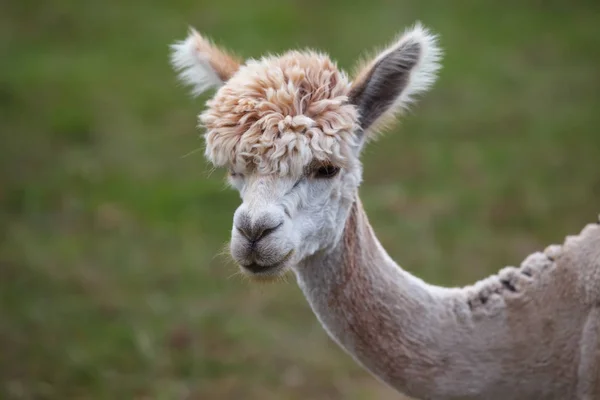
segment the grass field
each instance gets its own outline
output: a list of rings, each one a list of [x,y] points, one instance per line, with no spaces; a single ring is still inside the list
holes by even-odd
[[[437,284],[464,286],[505,266],[518,264],[526,255],[579,230],[600,211],[600,7],[596,1],[393,1],[389,0],[331,1],[117,1],[61,0],[42,2],[24,0],[5,3],[0,14],[1,73],[0,78],[0,205],[0,399],[351,399],[394,399],[399,398],[356,365],[324,334],[292,278],[288,284],[253,286],[232,275],[237,269],[219,254],[228,238],[238,195],[224,188],[221,171],[211,173],[202,156],[196,117],[206,97],[193,100],[176,81],[168,63],[168,44],[184,36],[190,24],[242,55],[250,58],[298,47],[325,49],[348,71],[360,55],[389,41],[394,35],[418,19],[439,33],[446,56],[439,82],[402,123],[366,150],[362,198],[381,242],[401,265],[416,275]]]

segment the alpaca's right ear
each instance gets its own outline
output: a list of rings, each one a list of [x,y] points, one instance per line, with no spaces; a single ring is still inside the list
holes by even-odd
[[[359,112],[360,126],[363,132],[392,119],[400,111],[406,108],[413,100],[415,96],[427,90],[434,82],[440,66],[441,51],[437,44],[437,37],[418,23],[414,27],[406,31],[389,47],[362,67],[354,80],[349,96],[350,102],[356,106]]]
[[[220,87],[222,85],[234,75],[239,68],[240,62],[226,51],[217,47],[209,40],[198,33],[195,29],[190,28],[188,37],[184,40],[171,45],[171,64],[178,73],[179,79],[185,84],[191,86],[193,95],[198,96],[208,89]]]

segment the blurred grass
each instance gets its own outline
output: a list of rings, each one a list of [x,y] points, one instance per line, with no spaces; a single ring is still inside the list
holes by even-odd
[[[580,229],[600,211],[600,6],[594,1],[427,1],[253,1],[74,1],[35,2],[30,0],[3,4],[0,22],[2,60],[0,80],[0,225],[0,397],[10,399],[122,398],[183,399],[391,399],[397,397],[359,368],[326,337],[294,283],[255,287],[234,276],[235,267],[219,254],[228,238],[232,214],[239,200],[236,194],[224,189],[221,172],[211,173],[199,152],[183,156],[203,145],[194,126],[204,98],[192,100],[176,82],[168,63],[168,44],[183,37],[190,24],[247,58],[298,47],[315,47],[329,52],[348,71],[363,52],[387,43],[397,32],[419,19],[439,33],[447,53],[439,82],[399,127],[366,150],[362,197],[378,235],[393,257],[408,270],[434,283],[463,286],[524,258],[527,254]]]

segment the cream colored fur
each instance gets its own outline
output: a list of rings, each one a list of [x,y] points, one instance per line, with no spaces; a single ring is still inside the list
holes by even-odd
[[[342,165],[351,157],[354,143],[354,132],[357,128],[357,113],[354,107],[346,102],[350,84],[346,75],[338,70],[327,57],[310,51],[301,52],[293,51],[278,57],[273,56],[247,61],[222,89],[207,103],[208,109],[199,118],[206,131],[206,154],[209,160],[218,166],[230,166],[239,173],[254,169],[263,174],[275,173],[286,175],[300,176],[307,165],[314,161],[328,161]]]
[[[239,63],[237,59],[224,50],[218,48],[209,40],[203,37],[194,29],[190,29],[188,37],[184,40],[176,43],[171,46],[171,62],[174,67],[179,73],[179,79],[184,83],[192,87],[194,95],[199,95],[211,88],[216,88],[221,86],[236,72],[239,67]]]
[[[441,54],[435,36],[419,24],[403,33],[395,43],[363,66],[351,81],[327,56],[313,51],[292,52],[239,63],[193,30],[189,38],[173,46],[172,60],[182,79],[198,94],[209,88],[218,88],[199,119],[206,132],[206,157],[216,165],[230,168],[229,181],[239,192],[243,202],[234,214],[230,252],[244,274],[256,279],[272,279],[292,269],[312,309],[329,335],[359,363],[382,381],[401,392],[420,399],[534,400],[600,400],[600,224],[588,224],[579,235],[568,237],[564,244],[551,246],[526,258],[519,267],[508,267],[473,285],[461,288],[446,288],[430,285],[399,267],[384,250],[374,234],[357,194],[362,178],[360,151],[377,127],[411,103],[416,95],[428,89],[435,79]]]

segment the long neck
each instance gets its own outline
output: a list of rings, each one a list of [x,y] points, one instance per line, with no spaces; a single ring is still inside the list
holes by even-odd
[[[360,363],[380,379],[408,394],[422,396],[439,368],[443,368],[444,355],[437,352],[440,329],[440,316],[448,311],[441,301],[444,291],[429,285],[398,267],[384,250],[375,236],[358,198],[350,210],[342,239],[333,251],[313,257],[296,268],[299,284],[318,318],[333,339]]]
[[[387,254],[377,240],[358,198],[350,211],[342,238],[334,250],[310,258],[295,268],[299,284],[312,308],[329,335],[357,361],[381,380],[404,393],[421,399],[496,398],[529,398],[526,393],[539,394],[537,381],[524,381],[517,375],[530,373],[545,362],[549,367],[539,377],[541,382],[546,382],[541,390],[550,389],[549,381],[559,367],[548,363],[549,350],[569,348],[567,339],[559,338],[542,329],[548,318],[542,319],[538,301],[504,300],[496,295],[505,289],[498,277],[491,277],[474,286],[460,289],[448,289],[430,285],[401,269]],[[517,312],[506,310],[508,302],[515,305]],[[548,303],[555,301],[544,296],[540,301]],[[484,298],[487,288],[494,288],[488,292]],[[534,348],[539,344],[539,352]]]

